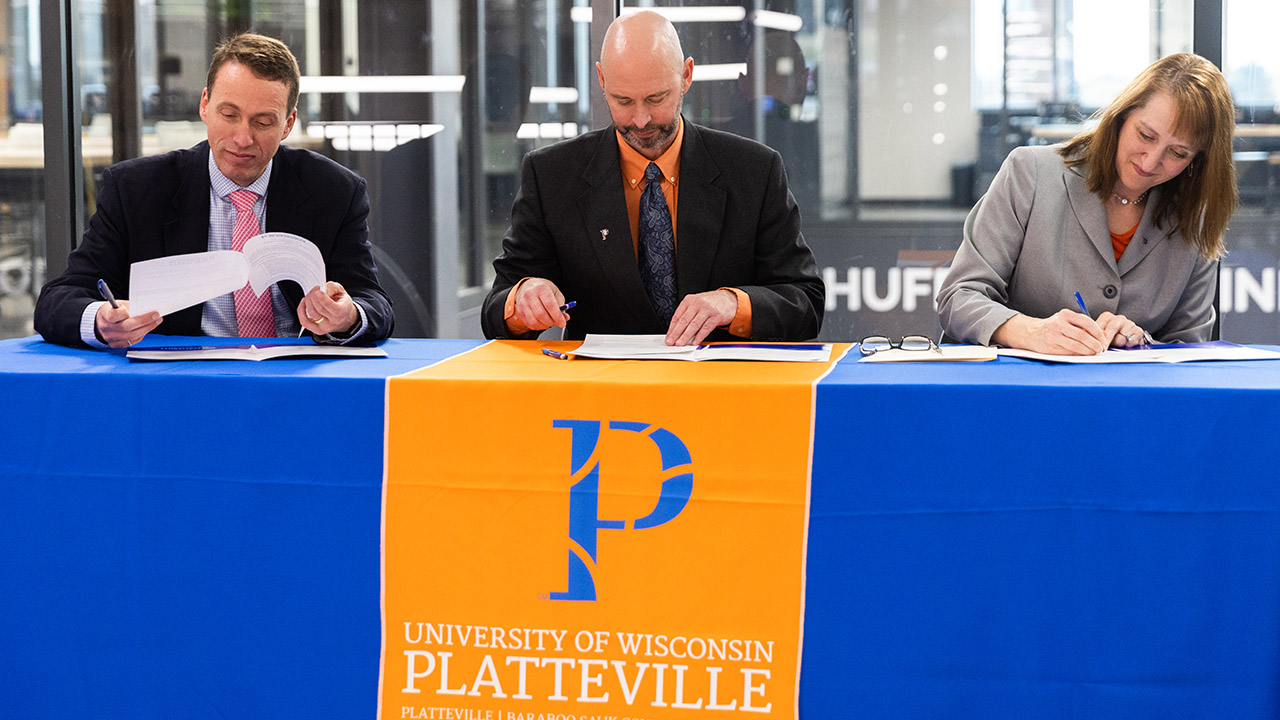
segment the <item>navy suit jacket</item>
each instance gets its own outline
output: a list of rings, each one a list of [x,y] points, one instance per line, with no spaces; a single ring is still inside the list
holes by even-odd
[[[210,191],[207,141],[190,148],[122,162],[105,169],[95,212],[79,246],[69,257],[67,271],[44,285],[35,308],[35,327],[49,342],[82,347],[79,324],[87,304],[100,300],[95,283],[101,277],[120,299],[129,298],[129,269],[132,262],[208,250]],[[365,311],[367,325],[358,342],[385,340],[393,329],[394,319],[389,299],[379,284],[368,238],[369,202],[364,179],[318,153],[281,146],[274,157],[266,198],[266,231],[294,233],[318,245],[325,263],[327,279],[338,282]],[[156,331],[168,335],[201,335],[202,304],[168,314]],[[283,280],[278,286],[291,308],[296,308],[304,293],[297,283]]]
[[[487,338],[509,337],[502,315],[510,288],[527,276],[552,280],[568,300],[576,300],[564,337],[578,340],[588,333],[662,334],[667,331],[646,296],[631,236],[615,130],[611,126],[527,154],[502,253],[494,262],[496,277],[482,310],[482,328]],[[817,336],[823,315],[824,289],[814,259],[801,234],[799,212],[787,185],[781,157],[772,149],[742,137],[685,123],[680,159],[676,240],[677,297],[725,287],[739,288],[751,298],[753,340],[804,340]],[[708,340],[733,339],[725,330],[717,329]]]

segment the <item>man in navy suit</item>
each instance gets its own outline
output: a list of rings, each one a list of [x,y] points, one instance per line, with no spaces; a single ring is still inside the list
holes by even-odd
[[[230,294],[162,317],[154,311],[132,318],[126,298],[116,308],[101,300],[95,285],[100,277],[121,299],[129,296],[129,271],[132,262],[189,253],[232,249],[232,237],[239,211],[232,201],[233,192],[244,205],[244,232],[289,232],[307,239],[319,247],[329,280],[322,286],[304,288],[287,281],[271,287],[270,308],[258,306],[263,327],[273,327],[275,336],[297,335],[303,328],[323,343],[373,342],[389,337],[394,324],[390,301],[379,284],[368,238],[369,201],[364,180],[331,160],[305,150],[280,147],[294,126],[299,88],[298,63],[285,44],[272,38],[246,33],[228,39],[214,52],[199,112],[208,129],[208,140],[191,148],[119,163],[105,170],[95,212],[79,246],[69,257],[67,271],[44,286],[35,309],[35,328],[49,341],[67,345],[122,348],[135,344],[153,330],[175,335],[241,335],[236,316],[244,310]]]
[[[686,345],[709,339],[804,340],[818,335],[823,312],[824,290],[814,259],[801,234],[799,212],[788,189],[780,155],[757,142],[687,123],[681,116],[682,98],[692,82],[693,59],[684,57],[673,26],[656,12],[639,12],[618,18],[608,29],[597,72],[614,125],[530,153],[524,160],[520,187],[501,254],[494,262],[496,277],[482,311],[483,334],[491,338],[531,338],[552,325],[565,328],[565,338],[577,339],[588,333],[665,334],[668,345]],[[674,302],[655,299],[643,237],[656,227],[674,260]],[[654,198],[670,212],[657,223],[643,217],[654,218],[648,198]]]

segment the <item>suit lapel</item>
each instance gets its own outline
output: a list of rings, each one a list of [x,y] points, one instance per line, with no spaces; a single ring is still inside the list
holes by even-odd
[[[1149,193],[1142,219],[1129,244],[1118,263],[1119,271],[1122,276],[1132,269],[1158,245],[1166,240],[1170,233],[1156,225],[1154,221],[1155,208],[1158,204],[1160,188],[1153,188]]]
[[[582,230],[584,244],[595,254],[606,277],[616,293],[620,306],[630,309],[650,324],[657,325],[658,319],[645,292],[631,235],[615,131],[611,128],[601,132],[598,143],[582,174],[582,179],[587,186],[578,199],[583,219]]]
[[[721,172],[703,144],[699,129],[686,121],[684,125],[684,133],[679,174],[676,239],[677,253],[677,294],[679,298],[709,289],[710,274],[720,240],[726,201],[726,192],[714,183]]]
[[[1093,193],[1087,189],[1084,177],[1074,168],[1065,168],[1063,176],[1069,202],[1079,224],[1091,241],[1095,249],[1108,265],[1118,272],[1110,236],[1110,232],[1104,206]]]
[[[289,232],[314,241],[310,225],[307,221],[312,214],[302,211],[310,196],[302,179],[290,161],[289,150],[282,146],[278,150],[272,162],[271,175],[268,183],[265,228],[267,232]]]
[[[174,192],[164,221],[161,257],[208,251],[210,204],[210,184],[208,168],[209,147],[205,141],[181,161],[187,165],[179,170],[180,183]]]

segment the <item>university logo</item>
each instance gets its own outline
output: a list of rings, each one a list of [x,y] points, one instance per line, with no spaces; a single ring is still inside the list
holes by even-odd
[[[567,590],[552,592],[548,596],[550,600],[596,601],[596,591],[592,570],[597,564],[597,539],[599,530],[641,530],[660,526],[679,516],[691,497],[693,478],[690,453],[679,437],[666,429],[641,422],[609,421],[607,429],[646,435],[660,451],[662,481],[660,494],[653,510],[643,517],[631,521],[599,518],[599,481],[600,461],[596,460],[588,472],[570,488],[568,575]],[[571,433],[571,476],[577,476],[593,457],[605,423],[601,421],[575,420],[553,420],[553,427],[570,429]],[[674,469],[685,467],[687,471],[673,474]]]

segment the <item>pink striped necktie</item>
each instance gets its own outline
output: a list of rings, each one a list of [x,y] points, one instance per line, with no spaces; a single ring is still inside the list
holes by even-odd
[[[234,298],[238,333],[239,337],[275,337],[275,332],[270,291],[266,291],[260,296],[255,296],[250,284],[247,284],[234,292]],[[236,210],[236,216],[232,241],[232,250],[241,253],[246,242],[259,233],[258,221],[253,211],[258,195],[250,190],[239,190],[231,192],[229,197]]]

